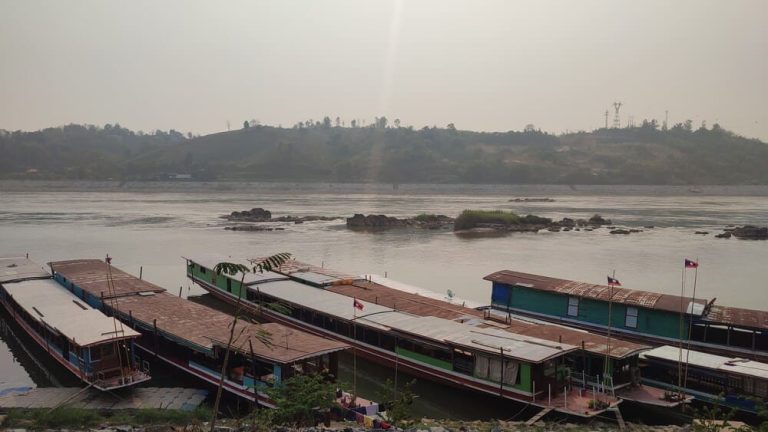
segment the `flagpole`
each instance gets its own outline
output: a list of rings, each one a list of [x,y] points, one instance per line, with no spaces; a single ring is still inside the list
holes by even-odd
[[[608,373],[610,359],[611,343],[611,335],[612,303],[613,291],[616,279],[615,278],[615,268],[612,273],[612,282],[609,286],[608,316],[607,341],[607,346],[605,362],[604,368],[604,372],[603,376],[605,377]]]
[[[680,308],[679,329],[679,343],[678,341],[679,349],[678,374],[678,391],[682,399],[683,394],[682,390],[683,368],[682,364],[683,358],[682,354],[683,340],[683,333],[684,305],[683,307],[684,300],[686,269],[685,265],[682,272],[681,283]]]
[[[693,313],[693,308],[695,304],[696,294],[697,277],[699,261],[698,255],[696,258],[696,265],[694,268],[694,277],[693,288],[691,312],[691,316],[689,324],[688,340],[686,356],[684,381],[683,382],[686,387],[687,385],[687,381],[689,365],[689,358],[691,341],[692,335]]]
[[[356,352],[357,348],[356,327],[356,309],[357,311],[356,298],[353,301],[353,322],[352,320],[353,328],[353,339],[355,340],[355,344],[353,347],[353,392],[356,399],[357,394],[356,387]]]

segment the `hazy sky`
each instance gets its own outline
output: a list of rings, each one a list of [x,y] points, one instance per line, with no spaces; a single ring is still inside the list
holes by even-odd
[[[623,102],[622,123],[632,114],[638,124],[644,117],[662,120],[667,109],[671,124],[693,118],[695,125],[717,122],[747,137],[768,138],[768,0],[578,1],[424,1],[207,1],[0,1],[0,128],[29,130],[70,123],[116,123],[138,130],[170,129],[207,133],[241,126],[246,118],[288,127],[299,120],[341,117],[367,119],[382,115],[416,126],[456,124],[457,128],[494,131],[519,130],[529,123],[548,131],[587,130],[604,125],[604,112],[615,99]]]

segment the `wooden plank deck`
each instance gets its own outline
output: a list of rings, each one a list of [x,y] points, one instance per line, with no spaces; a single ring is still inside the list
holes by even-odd
[[[141,409],[152,408],[191,411],[198,407],[205,399],[208,391],[198,389],[178,388],[136,388],[125,394],[119,395],[103,392],[93,389],[78,394],[83,388],[62,388],[50,387],[31,389],[25,392],[0,397],[0,408],[4,409],[13,408],[54,408],[61,404],[71,407],[104,410]]]
[[[529,425],[534,425],[537,421],[541,420],[543,417],[554,409],[553,407],[547,407],[543,409],[538,413],[528,420],[526,421],[526,425],[531,426]]]
[[[614,406],[616,407],[611,407],[609,410],[614,412],[614,414],[618,423],[620,431],[621,430],[626,430],[626,425],[620,410],[618,406]]]

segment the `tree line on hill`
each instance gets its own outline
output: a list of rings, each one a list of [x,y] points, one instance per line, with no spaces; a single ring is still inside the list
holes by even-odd
[[[768,184],[768,145],[758,140],[741,137],[717,125],[695,128],[690,120],[667,128],[652,120],[637,126],[553,135],[529,125],[522,131],[482,132],[458,130],[452,123],[444,127],[402,128],[399,118],[391,122],[385,117],[378,117],[368,124],[355,120],[349,122],[325,116],[321,121],[306,120],[288,128],[261,125],[256,121],[245,121],[242,129],[202,136],[194,136],[173,130],[148,133],[134,132],[117,125],[70,125],[31,132],[0,130],[0,179],[164,180],[169,179],[316,182],[453,183],[513,184]]]

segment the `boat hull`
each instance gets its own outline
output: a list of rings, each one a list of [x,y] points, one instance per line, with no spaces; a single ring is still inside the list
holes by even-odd
[[[145,346],[140,343],[134,344],[144,352],[146,356],[139,356],[140,359],[158,358],[167,364],[209,384],[215,387],[219,386],[220,374],[213,374],[202,368],[196,368],[190,365],[189,363],[176,358],[155,353],[152,348]],[[249,390],[242,386],[229,380],[225,380],[222,387],[226,391],[233,395],[247,400],[252,402],[256,401],[261,405],[270,408],[276,408],[275,403],[264,394],[259,392],[256,399],[253,391]]]

